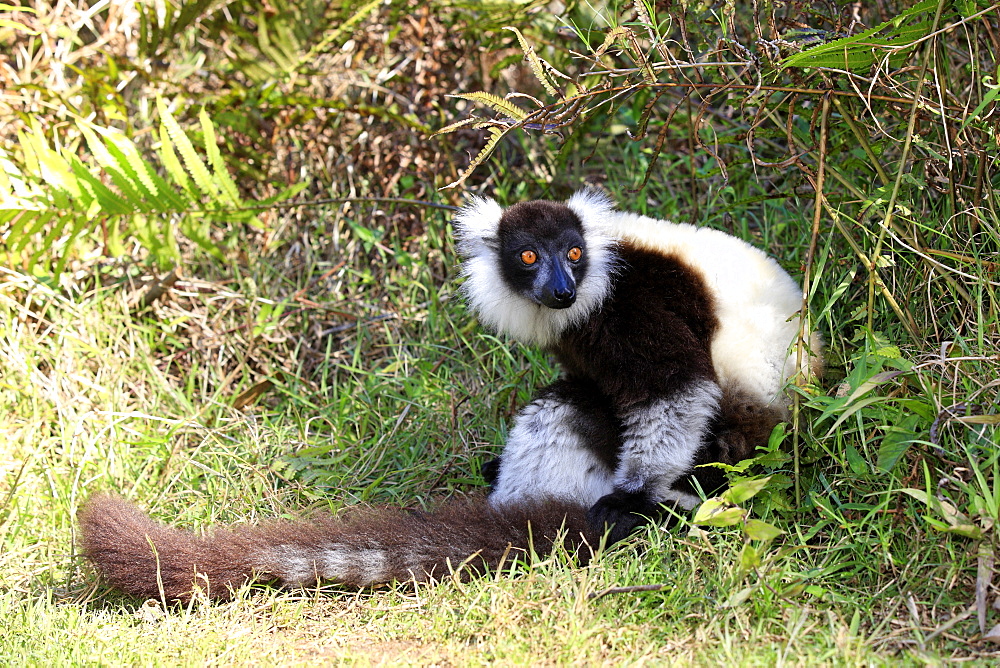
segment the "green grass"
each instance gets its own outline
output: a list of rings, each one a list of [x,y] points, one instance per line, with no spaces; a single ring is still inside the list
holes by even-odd
[[[180,295],[144,314],[129,313],[118,282],[67,299],[14,272],[4,272],[1,293],[3,331],[0,427],[5,435],[0,613],[5,625],[0,654],[25,664],[103,663],[288,663],[328,660],[367,663],[547,663],[669,661],[684,665],[743,664],[860,665],[930,661],[976,653],[954,634],[972,635],[972,617],[943,632],[942,625],[969,607],[976,563],[970,540],[937,532],[918,516],[924,510],[895,489],[924,486],[923,475],[900,469],[898,477],[876,470],[878,426],[912,413],[928,420],[926,392],[942,392],[932,371],[919,371],[904,394],[885,392],[828,436],[829,424],[851,406],[805,425],[807,505],[799,512],[780,511],[788,490],[771,489],[758,500],[754,513],[788,532],[764,550],[761,565],[748,571],[740,567],[741,535],[737,529],[650,529],[581,569],[559,555],[512,574],[431,587],[403,584],[370,592],[247,589],[225,606],[198,601],[184,610],[127,600],[100,587],[73,551],[73,514],[85,495],[104,488],[121,491],[164,521],[197,528],[357,503],[431,504],[435,497],[481,485],[478,468],[504,439],[504,422],[553,371],[546,358],[480,331],[457,301],[453,283],[440,286],[425,268],[451,251],[427,244],[404,264],[385,262],[378,281],[365,281],[371,256],[345,231],[342,279],[321,301],[327,308],[352,315],[337,334],[316,336],[317,312],[289,305],[252,344],[237,350],[225,337],[245,337],[259,310],[293,295],[328,270],[328,262],[303,270],[294,282],[275,280],[279,268],[264,256],[227,286],[179,283]],[[845,381],[853,389],[903,353],[856,347],[858,370]],[[795,247],[782,220],[765,213],[755,233],[771,247]],[[232,399],[266,375],[276,384],[246,413],[232,409]],[[591,601],[587,595],[612,587],[662,583],[659,591],[615,593]],[[427,236],[441,238],[443,216],[431,216]],[[970,373],[968,393],[982,388]],[[364,323],[374,313],[395,316]],[[274,357],[268,374],[264,350]],[[812,398],[819,409],[831,399]]]
[[[862,100],[844,98],[830,118],[826,197],[810,273],[809,314],[827,342],[828,376],[799,394],[796,419],[746,475],[770,475],[770,484],[743,507],[785,532],[771,542],[749,541],[739,527],[649,528],[580,568],[561,553],[482,579],[351,592],[335,586],[287,591],[260,586],[243,588],[232,602],[170,607],[124,598],[103,586],[75,552],[74,516],[84,498],[98,490],[117,490],[164,522],[197,529],[367,504],[433,505],[439,498],[483,487],[479,466],[499,451],[511,416],[556,372],[547,356],[482,332],[460,302],[446,212],[412,205],[359,202],[264,211],[262,231],[214,222],[224,260],[185,248],[181,281],[144,312],[129,308],[152,267],[88,255],[101,235],[84,238],[62,277],[36,276],[26,264],[0,268],[0,661],[14,665],[138,664],[145,665],[449,664],[910,665],[996,662],[998,650],[980,634],[998,622],[993,567],[998,516],[998,337],[996,163],[955,160],[968,179],[940,192],[926,187],[941,129],[931,122],[914,149],[921,162],[897,163],[906,117],[883,105],[878,134]],[[392,113],[351,115],[359,106],[400,105],[417,98],[446,100],[421,121],[440,126],[456,119],[444,94],[483,88],[482,26],[459,11],[426,14],[426,24],[397,19],[412,8],[396,2],[377,18],[385,35],[356,34],[350,76],[393,71],[391,96],[373,102],[348,90],[337,114],[325,116],[293,86],[269,88],[266,104],[254,84],[226,81],[239,105],[275,124],[268,145],[253,113],[234,119],[217,91],[191,91],[187,104],[207,104],[247,199],[265,197],[284,185],[274,171],[309,176],[311,198],[356,194],[447,200],[434,189],[454,178],[477,148],[464,139],[422,137]],[[615,123],[583,117],[562,146],[553,137],[517,132],[469,182],[505,202],[569,195],[586,178],[604,183],[626,210],[725,229],[765,249],[798,278],[806,271],[814,197],[800,171],[751,165],[740,138],[745,118],[713,117],[730,178],[704,150],[688,151],[689,110],[681,107],[646,190],[635,193],[655,155],[651,143],[626,138],[651,96],[647,91],[622,102]],[[818,97],[794,114],[776,100],[755,147],[769,161],[792,132],[808,169],[817,167]],[[867,131],[890,181],[905,173],[894,229],[884,229],[884,184],[841,114],[848,110]],[[529,35],[557,68],[572,64],[545,16]],[[121,115],[136,120],[150,90],[141,81],[114,99]],[[163,80],[183,81],[194,46],[176,46]],[[183,34],[246,44],[208,19]],[[883,289],[871,293],[865,256],[878,250]],[[961,136],[988,157],[996,146],[972,124]],[[331,81],[338,84],[347,44],[330,47]],[[92,100],[75,89],[62,93],[87,117]],[[412,74],[409,45],[419,42],[422,79]],[[970,70],[940,68],[954,90]],[[105,70],[83,60],[87,77],[103,80]],[[204,65],[224,74],[232,63],[221,57]],[[792,451],[800,454],[798,503]],[[917,236],[934,254],[907,248]]]

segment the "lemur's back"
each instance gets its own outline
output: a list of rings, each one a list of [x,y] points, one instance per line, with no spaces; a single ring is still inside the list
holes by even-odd
[[[792,347],[799,333],[798,313],[801,307],[802,294],[798,285],[776,262],[762,251],[746,242],[718,230],[668,222],[628,213],[617,213],[608,220],[603,231],[609,236],[637,246],[675,256],[701,275],[714,300],[719,327],[712,340],[711,351],[713,365],[720,385],[725,389],[734,385],[766,404],[775,404],[786,382],[795,373],[797,354]]]

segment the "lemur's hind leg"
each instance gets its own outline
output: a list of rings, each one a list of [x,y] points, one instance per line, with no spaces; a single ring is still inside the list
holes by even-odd
[[[698,410],[685,407],[682,401],[676,400],[667,406],[671,409],[657,414],[650,411],[633,421],[639,429],[651,430],[663,439],[662,444],[670,447],[652,453],[654,458],[640,449],[639,454],[650,458],[640,470],[659,472],[662,477],[659,488],[630,490],[626,485],[617,485],[615,490],[592,507],[588,516],[594,530],[599,531],[602,525],[609,527],[608,542],[612,543],[622,539],[649,520],[668,523],[674,515],[670,511],[689,511],[700,503],[702,495],[713,496],[726,486],[726,473],[719,467],[701,465],[716,462],[732,465],[753,456],[755,450],[766,445],[773,429],[786,415],[781,407],[769,405],[739,388],[728,388],[720,392],[715,406],[710,413],[698,413],[713,404],[709,401],[697,402]],[[673,442],[671,434],[688,437],[701,431],[700,443]],[[630,456],[629,441],[630,433],[627,428],[623,433],[622,460]],[[620,478],[624,463],[619,466],[618,477]]]
[[[679,491],[697,495],[698,491],[710,496],[726,486],[726,477],[724,471],[717,467],[699,466],[713,461],[733,465],[754,456],[757,449],[766,447],[775,426],[787,418],[787,411],[779,404],[771,405],[738,388],[726,388],[723,393],[718,412],[710,424],[709,435],[696,460],[697,464],[692,475],[679,480],[675,487]]]
[[[495,506],[548,498],[577,503],[587,508],[614,489],[614,476],[620,445],[621,424],[614,418],[609,405],[591,382],[563,379],[545,388],[516,417],[500,458],[484,465],[484,474],[491,483],[490,503]]]

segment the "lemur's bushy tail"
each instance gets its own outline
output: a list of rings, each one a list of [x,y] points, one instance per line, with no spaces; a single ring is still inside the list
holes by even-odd
[[[322,580],[357,588],[385,582],[444,578],[453,570],[463,566],[463,572],[483,573],[529,549],[545,555],[563,535],[567,547],[585,561],[598,540],[587,527],[585,508],[572,504],[552,501],[494,509],[483,497],[454,500],[431,512],[384,509],[355,510],[342,516],[324,516],[308,521],[274,521],[258,526],[218,527],[201,536],[157,523],[141,511],[117,496],[102,494],[91,497],[79,513],[82,551],[111,586],[136,597],[188,601],[196,587],[217,601],[230,597],[232,590],[250,581],[275,582],[285,586],[310,585]]]

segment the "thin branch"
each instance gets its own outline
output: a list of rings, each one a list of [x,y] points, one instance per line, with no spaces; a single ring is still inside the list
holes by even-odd
[[[655,584],[615,587],[611,587],[598,592],[593,592],[587,595],[587,600],[596,600],[611,594],[643,592],[658,591],[666,588],[672,585],[666,583],[661,584]]]
[[[824,195],[824,186],[830,105],[831,97],[827,96],[823,98],[820,121],[819,155],[815,188],[816,194],[810,242],[805,262],[802,293],[802,303],[799,316],[799,325],[798,344],[796,348],[796,363],[800,382],[806,350],[812,355],[810,333],[812,328],[808,326],[808,311],[812,272],[820,230],[820,222],[822,218]],[[800,422],[801,394],[795,391],[793,399],[793,464],[794,492],[796,507],[801,507],[800,456]]]

